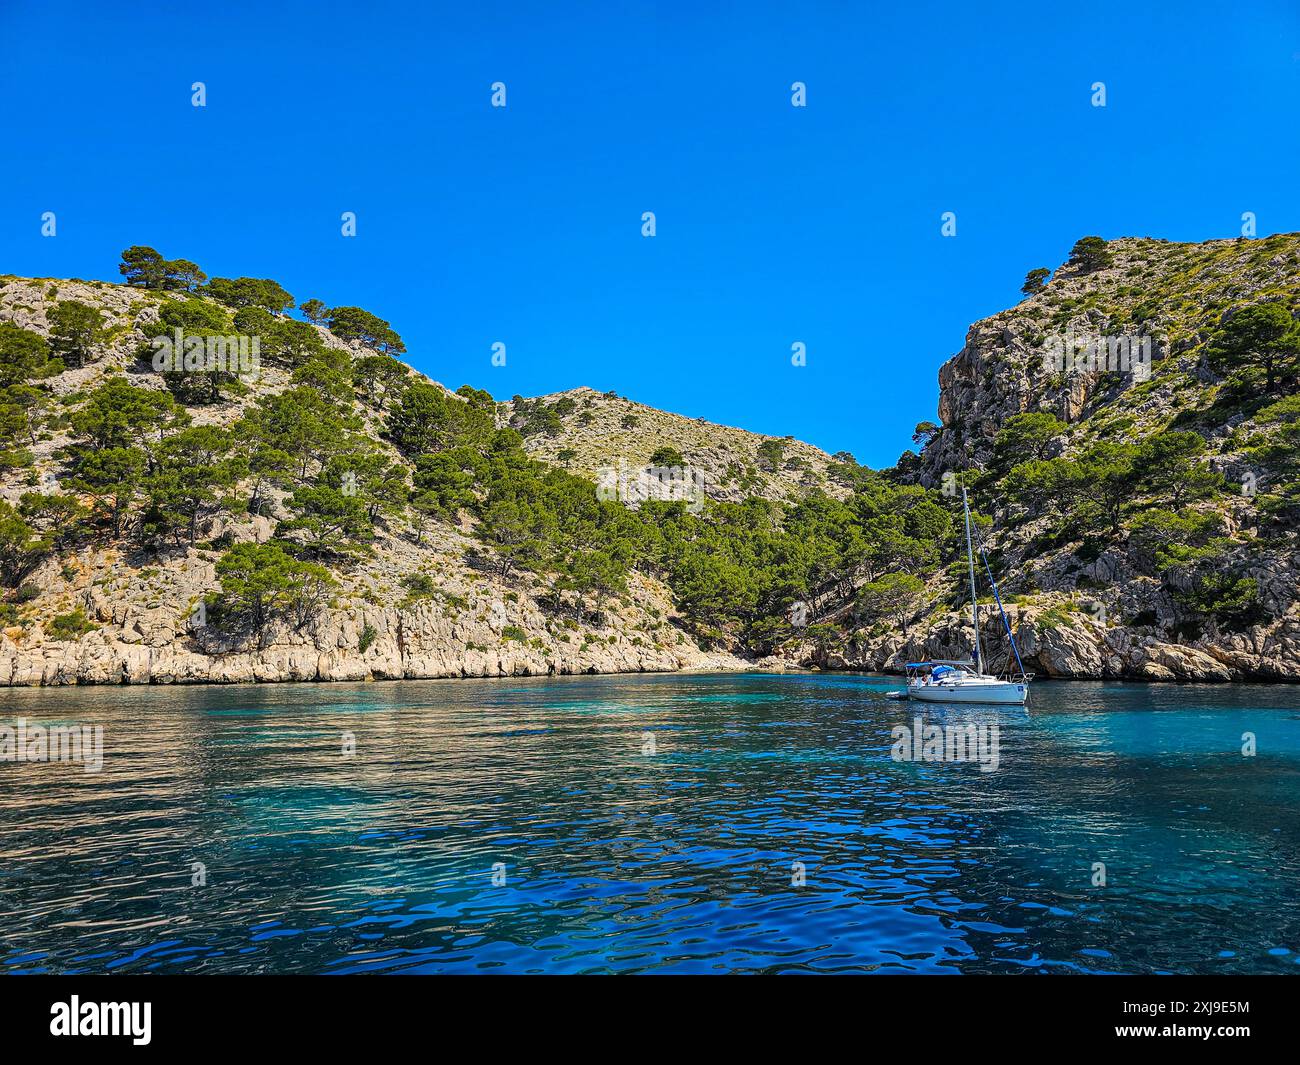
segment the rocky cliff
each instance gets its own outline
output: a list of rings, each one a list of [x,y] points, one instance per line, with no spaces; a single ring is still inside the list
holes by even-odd
[[[1051,677],[1169,680],[1300,680],[1300,553],[1296,518],[1296,382],[1294,374],[1267,392],[1263,373],[1246,352],[1216,354],[1226,325],[1246,307],[1275,303],[1294,317],[1300,309],[1300,235],[1288,234],[1262,239],[1183,244],[1137,239],[1111,241],[1097,263],[1067,262],[1048,283],[1016,306],[972,325],[963,348],[939,369],[939,421],[919,456],[907,452],[897,468],[904,481],[931,486],[970,484],[974,505],[991,520],[990,547],[1026,667]],[[969,656],[973,632],[959,613],[918,614],[909,639],[891,633],[864,638],[821,657],[830,666],[893,670],[909,658]],[[1005,658],[1007,643],[995,612],[982,622],[984,640]],[[1099,501],[1112,508],[1115,521],[1091,525],[1080,516]],[[1219,586],[1240,589],[1248,605],[1206,592]],[[1151,487],[1167,471],[1159,499]],[[1117,464],[1135,463],[1125,479]],[[1161,451],[1155,439],[1178,445]]]

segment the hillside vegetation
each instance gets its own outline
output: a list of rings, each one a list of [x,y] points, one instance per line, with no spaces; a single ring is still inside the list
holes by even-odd
[[[664,414],[644,414],[654,450],[632,437],[613,443],[631,459],[739,470],[732,502],[648,501],[633,507],[566,469],[588,414],[601,423],[630,405],[590,394],[502,404],[468,384],[452,393],[397,360],[405,345],[390,324],[362,308],[302,303],[270,279],[207,279],[196,264],[137,247],[123,254],[124,285],[6,278],[0,293],[0,351],[3,355],[3,500],[0,504],[0,572],[10,681],[189,679],[566,671],[710,664],[709,651],[769,654],[800,634],[810,610],[854,593],[858,576],[933,568],[949,538],[949,515],[926,488],[906,487],[797,443],[764,440],[736,430],[663,435]],[[256,366],[235,344],[225,351],[221,338],[258,338]],[[826,486],[787,495],[812,471]],[[436,650],[420,658],[410,650],[432,631]]]
[[[1085,239],[1061,269],[1030,274],[1022,304],[973,326],[964,349],[941,369],[940,422],[917,426],[921,452],[880,473],[801,443],[680,417],[589,389],[503,401],[470,384],[452,391],[407,367],[399,331],[370,310],[297,299],[271,279],[206,277],[199,265],[137,246],[122,253],[122,283],[0,278],[0,682],[31,683],[332,679],[734,667],[750,662],[892,669],[914,654],[966,655],[973,635],[961,611],[958,484],[969,485],[1031,669],[1062,675],[1174,677],[1300,676],[1300,626],[1296,619],[1298,240],[1291,236],[1194,245]],[[1048,365],[1045,354],[1059,334],[1152,337],[1150,373]],[[675,470],[703,490],[684,496],[672,484]],[[607,471],[631,468],[635,492]]]

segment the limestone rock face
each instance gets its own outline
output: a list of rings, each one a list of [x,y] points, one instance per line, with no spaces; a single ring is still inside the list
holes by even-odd
[[[1089,272],[1069,263],[1058,269],[1049,284],[1014,307],[971,325],[961,348],[939,370],[941,428],[917,455],[906,454],[897,468],[902,480],[937,488],[955,471],[985,472],[972,494],[972,506],[994,520],[989,546],[995,551],[1004,599],[1011,599],[1026,667],[1053,677],[1124,677],[1167,681],[1300,680],[1300,545],[1297,530],[1268,523],[1247,487],[1271,475],[1249,448],[1269,435],[1253,421],[1258,405],[1223,403],[1220,383],[1204,358],[1203,344],[1236,308],[1265,299],[1300,308],[1300,235],[1280,234],[1256,243],[1235,239],[1182,245],[1148,238],[1108,241],[1111,265]],[[1068,503],[1049,499],[1040,507],[1016,504],[997,489],[1010,464],[1033,459],[1071,458],[1098,442],[1133,442],[1167,430],[1198,432],[1205,441],[1204,465],[1224,477],[1226,490],[1186,502],[1126,500],[1122,520],[1152,506],[1189,509],[1216,518],[1224,546],[1214,562],[1217,573],[1254,582],[1259,610],[1249,621],[1215,616],[1189,605],[1204,574],[1188,566],[1162,566],[1153,549],[1138,542],[1125,525],[1117,534],[1098,536],[1078,527]],[[999,456],[993,445],[1008,419],[1023,413],[1051,414],[1064,425],[1033,454]],[[1065,340],[1098,344],[1098,354],[1127,337],[1150,354],[1124,364],[1058,364],[1053,358]],[[912,618],[924,633],[902,642],[909,654],[952,647],[950,618]],[[897,661],[895,637],[876,637],[855,660],[877,669]],[[957,649],[967,657],[971,641],[968,627]]]
[[[663,588],[638,576],[629,605],[605,609],[599,623],[561,623],[531,595],[503,586],[479,586],[480,597],[453,602],[427,600],[388,606],[367,604],[327,610],[300,631],[283,624],[270,627],[259,640],[225,644],[220,637],[187,627],[187,615],[174,609],[189,598],[172,598],[173,610],[142,611],[136,601],[156,595],[158,590],[131,584],[128,599],[111,600],[91,589],[88,598],[102,626],[77,640],[53,640],[40,629],[22,636],[0,635],[0,685],[245,683],[287,681],[342,681],[741,669],[751,664],[730,654],[706,652],[669,623],[672,613]],[[197,579],[187,590],[198,594],[206,581]]]
[[[1260,637],[1262,651],[1256,651],[1253,637],[1239,634],[1181,644],[1121,627],[1106,628],[1085,614],[1070,614],[1064,619],[1055,611],[1012,607],[1008,614],[1025,670],[1045,679],[1126,679],[1189,682],[1217,682],[1255,680],[1300,681],[1300,647],[1293,638]],[[799,664],[820,668],[877,672],[901,672],[907,662],[933,659],[970,660],[974,642],[969,617],[951,613],[908,635],[887,635],[849,645],[846,650],[818,654],[807,648]],[[1002,624],[995,616],[981,620],[981,637],[986,667],[996,672],[1016,671]]]

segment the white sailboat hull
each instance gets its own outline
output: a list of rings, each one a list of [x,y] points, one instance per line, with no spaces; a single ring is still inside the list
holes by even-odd
[[[924,702],[947,703],[975,703],[1009,705],[1024,705],[1028,697],[1028,684],[993,680],[986,682],[943,683],[927,685],[908,684],[908,698]]]

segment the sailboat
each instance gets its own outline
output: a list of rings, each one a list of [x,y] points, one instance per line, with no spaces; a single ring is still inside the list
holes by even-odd
[[[1019,672],[999,676],[985,673],[983,652],[980,641],[971,516],[966,490],[963,485],[962,494],[975,641],[972,661],[936,660],[907,664],[907,698],[928,702],[961,703],[981,703],[1023,705],[1027,703],[1029,686],[1033,675],[1025,671],[982,544],[980,552]]]

